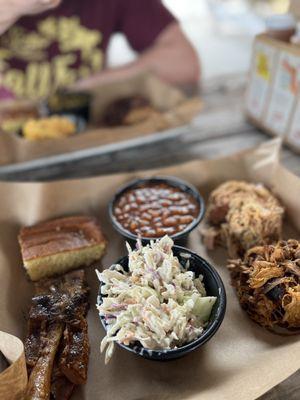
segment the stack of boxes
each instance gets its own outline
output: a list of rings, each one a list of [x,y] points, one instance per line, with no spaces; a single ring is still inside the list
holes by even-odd
[[[291,37],[286,38],[286,32],[282,31],[282,36],[280,39],[280,32],[269,33],[258,35],[255,40],[253,48],[252,61],[250,76],[246,97],[246,113],[249,119],[255,124],[270,134],[282,137],[283,140],[296,150],[300,152],[300,36],[299,43],[295,44],[291,43]],[[292,1],[291,10],[296,20],[300,20],[300,0]]]

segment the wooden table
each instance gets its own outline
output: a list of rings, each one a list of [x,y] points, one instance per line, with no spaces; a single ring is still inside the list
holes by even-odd
[[[235,75],[205,83],[201,93],[205,103],[205,111],[188,126],[182,127],[163,133],[157,133],[138,139],[134,139],[129,141],[47,158],[24,163],[0,167],[0,179],[26,181],[60,179],[89,176],[112,173],[120,171],[130,171],[139,168],[154,168],[197,158],[209,159],[226,155],[254,146],[270,138],[246,122],[243,113],[243,93],[246,79],[245,75]],[[283,164],[296,174],[300,175],[300,165],[299,156],[284,147],[282,154]]]
[[[243,95],[246,77],[243,75],[235,76],[206,83],[202,90],[202,96],[205,102],[205,111],[188,127],[179,128],[163,134],[157,133],[141,140],[135,140],[125,143],[86,150],[66,155],[57,156],[20,165],[0,167],[0,179],[25,181],[61,179],[90,176],[138,169],[159,167],[197,158],[207,159],[224,156],[259,144],[270,138],[246,122],[242,113],[243,101]],[[300,371],[299,371],[261,397],[260,400],[300,400]],[[295,173],[300,176],[300,157],[285,147],[282,152],[282,161],[285,166]]]

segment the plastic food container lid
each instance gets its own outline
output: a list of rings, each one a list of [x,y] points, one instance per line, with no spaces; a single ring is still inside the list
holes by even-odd
[[[266,18],[266,26],[267,30],[282,31],[289,29],[294,29],[296,26],[296,21],[294,17],[291,13],[285,13],[287,14],[282,14],[274,15],[270,17]]]

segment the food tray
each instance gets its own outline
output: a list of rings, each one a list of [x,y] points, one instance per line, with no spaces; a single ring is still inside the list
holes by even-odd
[[[78,388],[72,399],[93,399],[113,400],[156,399],[251,400],[255,399],[296,371],[300,366],[299,356],[300,348],[299,336],[285,337],[272,334],[252,322],[240,308],[233,289],[229,284],[229,274],[226,268],[226,252],[221,249],[208,253],[201,244],[198,230],[190,235],[188,246],[215,266],[222,277],[226,287],[228,300],[227,312],[223,324],[212,340],[200,349],[181,359],[163,363],[149,361],[118,348],[109,364],[104,366],[104,356],[99,353],[100,341],[104,334],[95,306],[99,285],[93,268],[87,269],[91,293],[90,299],[91,307],[88,317],[91,352],[87,385]],[[218,184],[229,179],[245,179],[249,181],[262,182],[271,187],[287,208],[287,213],[298,231],[286,223],[285,236],[299,238],[300,222],[299,202],[300,192],[300,180],[278,164],[279,146],[277,139],[264,144],[257,148],[226,158],[208,161],[196,161],[158,170],[85,179],[46,183],[0,183],[1,200],[0,219],[0,312],[1,330],[23,338],[26,333],[26,321],[24,316],[28,311],[33,285],[26,279],[21,260],[17,237],[20,227],[54,217],[85,213],[98,216],[109,243],[107,253],[98,268],[108,267],[126,253],[123,240],[113,229],[108,217],[107,204],[117,189],[126,182],[135,178],[154,175],[174,175],[194,184],[205,197]]]
[[[164,144],[165,146],[171,142],[175,142],[179,136],[185,135],[191,132],[191,128],[187,125],[159,132],[157,132],[141,137],[132,139],[124,140],[120,142],[103,145],[87,149],[80,150],[72,152],[49,156],[27,161],[20,162],[7,165],[0,165],[0,180],[38,180],[51,179],[59,171],[63,169],[65,175],[66,169],[74,171],[74,167],[80,163],[82,169],[86,168],[85,163],[89,164],[89,161],[97,159],[98,161],[103,156],[116,152],[126,151],[134,148],[137,151],[143,151],[141,147],[159,145]],[[33,174],[39,178],[32,179]]]
[[[120,82],[107,84],[93,89],[91,107],[91,121],[84,131],[66,138],[48,140],[30,141],[16,134],[0,131],[0,165],[14,165],[18,163],[26,162],[51,156],[60,155],[107,145],[118,144],[128,140],[146,138],[155,132],[162,132],[172,128],[188,124],[199,112],[202,108],[202,103],[199,97],[188,98],[178,89],[162,81],[150,74],[141,74],[133,78]],[[140,122],[129,126],[103,127],[99,121],[99,117],[108,104],[123,97],[133,96],[137,94],[146,97],[159,112]]]

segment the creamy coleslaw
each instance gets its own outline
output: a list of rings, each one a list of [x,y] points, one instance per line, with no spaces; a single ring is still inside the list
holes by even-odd
[[[102,304],[97,306],[100,316],[104,318],[107,325],[106,335],[101,343],[101,353],[106,349],[105,364],[109,361],[113,353],[115,341],[127,345],[138,342],[147,350],[167,350],[177,348],[194,340],[201,335],[210,316],[216,297],[207,296],[202,276],[195,278],[194,272],[187,270],[188,265],[184,268],[173,254],[173,242],[170,237],[166,236],[161,239],[144,246],[138,240],[135,251],[127,244],[129,256],[128,272],[124,270],[122,266],[117,264],[102,272],[96,271],[101,284]],[[187,265],[190,256],[187,252],[180,256],[187,258]]]

